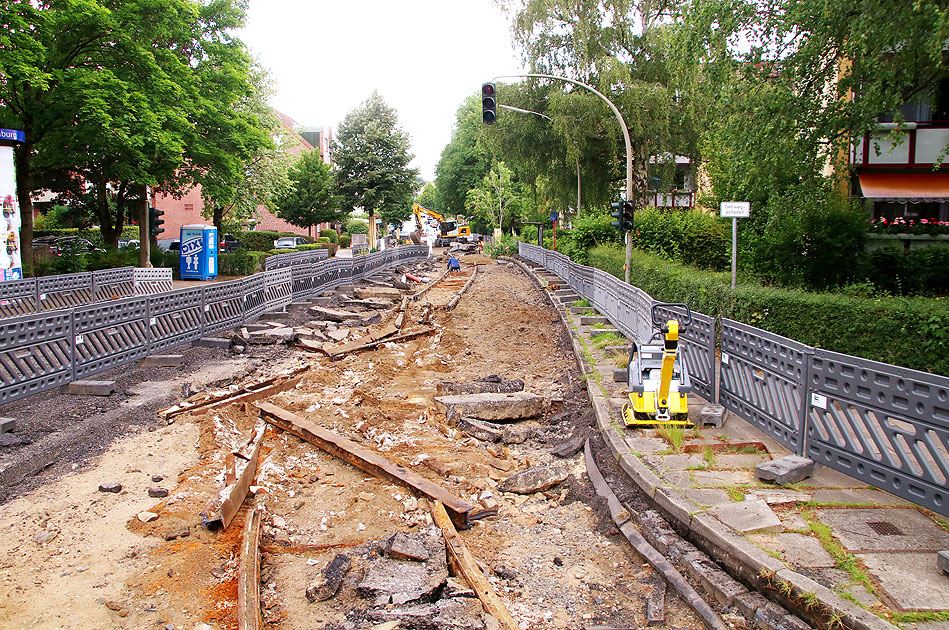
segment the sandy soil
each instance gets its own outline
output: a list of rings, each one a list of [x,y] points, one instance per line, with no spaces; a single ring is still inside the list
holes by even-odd
[[[237,553],[245,513],[256,506],[264,510],[262,595],[266,628],[371,628],[363,618],[369,604],[354,587],[371,558],[371,542],[398,531],[423,531],[431,525],[430,516],[407,489],[369,475],[299,439],[268,426],[256,482],[259,488],[226,531],[213,532],[202,526],[202,512],[223,483],[224,455],[248,439],[258,421],[251,406],[233,405],[204,415],[186,414],[151,432],[141,427],[116,440],[98,457],[0,507],[1,555],[0,628],[197,628],[235,628]],[[655,586],[655,574],[636,557],[608,521],[585,476],[581,454],[570,459],[572,477],[549,492],[523,496],[499,492],[498,483],[517,470],[556,460],[549,451],[575,432],[589,431],[590,414],[574,358],[556,316],[543,297],[517,269],[479,256],[467,256],[465,273],[426,295],[422,302],[444,303],[469,279],[474,263],[482,263],[471,289],[452,312],[435,311],[436,334],[356,354],[336,362],[303,351],[275,347],[266,358],[243,359],[248,379],[301,363],[309,366],[296,388],[275,395],[268,401],[371,448],[473,502],[497,500],[500,513],[461,533],[462,540],[481,563],[522,628],[573,628],[591,625],[645,625],[645,599]],[[487,445],[448,427],[432,402],[439,381],[469,381],[490,374],[523,379],[527,389],[554,402],[545,417],[513,425],[527,437],[522,444]],[[353,555],[353,567],[337,597],[321,603],[307,602],[305,587],[338,552]],[[699,627],[692,613],[671,596],[666,607],[669,627]],[[99,492],[99,483],[122,483],[119,494]],[[169,489],[167,498],[149,498],[148,488]],[[136,515],[149,510],[159,517],[145,524]],[[492,571],[502,565],[510,570],[503,579]],[[411,309],[409,322],[422,311],[420,302]]]

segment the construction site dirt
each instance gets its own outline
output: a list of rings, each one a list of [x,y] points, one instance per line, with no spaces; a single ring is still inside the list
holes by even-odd
[[[233,331],[231,349],[184,347],[178,367],[127,366],[96,377],[117,380],[117,393],[102,398],[49,392],[3,406],[0,415],[16,419],[16,428],[0,451],[3,503],[0,507],[0,628],[112,628],[235,629],[242,623],[238,600],[245,518],[260,509],[260,612],[264,629],[497,628],[446,553],[443,532],[432,517],[432,499],[394,479],[378,475],[262,419],[261,408],[276,409],[319,427],[478,508],[457,533],[518,628],[645,628],[649,603],[660,597],[666,586],[618,532],[586,476],[582,450],[563,446],[589,436],[595,453],[603,449],[594,430],[585,386],[563,326],[545,297],[517,267],[474,254],[462,257],[462,272],[443,277],[444,261],[432,260],[403,269],[424,282],[416,284],[389,272],[357,287],[341,287],[317,304],[296,304],[258,326]],[[543,398],[542,412],[529,418],[490,420],[500,434],[473,436],[459,416],[435,402],[447,384],[504,383],[523,380],[523,391]],[[255,476],[231,523],[209,522],[211,506],[238,483],[256,431],[262,430]],[[701,620],[669,590],[659,628],[700,628]],[[516,493],[505,480],[529,468],[565,473],[534,492]],[[622,500],[635,503],[635,493],[609,458],[597,458],[600,468]],[[320,308],[351,311],[354,319],[337,322],[316,318]],[[427,281],[435,284],[413,301]]]

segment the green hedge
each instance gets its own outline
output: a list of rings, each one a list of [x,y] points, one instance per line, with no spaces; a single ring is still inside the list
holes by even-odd
[[[298,234],[287,232],[263,231],[247,231],[234,234],[241,242],[241,247],[251,251],[268,251],[273,249],[274,241],[283,236],[302,236]]]
[[[317,243],[300,246],[295,251],[303,251],[319,249],[324,249],[328,250],[328,257],[334,257],[339,246],[335,243],[319,242]]]
[[[347,233],[344,233],[339,236],[339,242],[338,244],[340,248],[349,248],[351,243],[351,234]]]
[[[949,301],[942,299],[882,297],[878,298],[862,298],[833,293],[818,293],[741,284],[736,288],[734,316],[730,315],[730,274],[706,272],[682,266],[642,252],[634,251],[630,268],[630,283],[642,289],[659,301],[688,303],[692,309],[709,315],[734,319],[812,346],[882,362],[945,375],[949,372]],[[589,251],[590,264],[622,279],[624,252],[619,248],[600,246]]]
[[[264,270],[264,260],[270,255],[269,252],[255,251],[250,251],[241,249],[233,253],[223,254],[219,254],[219,273],[222,275],[244,276],[253,274]]]
[[[336,230],[330,229],[319,231],[320,238],[325,238],[329,239],[329,242],[338,243],[339,235]]]

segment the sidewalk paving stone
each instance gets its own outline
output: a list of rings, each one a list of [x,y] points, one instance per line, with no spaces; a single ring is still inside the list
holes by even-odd
[[[785,561],[796,567],[828,568],[836,565],[835,559],[824,549],[821,543],[816,537],[793,533],[781,533],[776,535],[772,534],[755,534],[749,536],[749,540],[760,547],[779,553]]]
[[[655,453],[663,451],[669,448],[669,444],[660,438],[646,437],[626,437],[625,440],[631,450],[638,453]]]
[[[879,581],[882,588],[898,607],[904,610],[944,610],[949,599],[949,578],[937,567],[935,553],[868,553],[857,555],[864,562],[869,570]]]
[[[714,468],[733,468],[752,469],[761,462],[769,460],[765,454],[736,453],[715,453],[715,463]]]
[[[708,512],[739,533],[766,532],[779,532],[784,528],[780,520],[765,502],[753,500],[733,503],[713,508]]]
[[[843,503],[847,504],[864,503],[874,505],[901,506],[910,507],[911,503],[901,498],[886,492],[870,488],[834,488],[832,489],[819,489],[813,491],[813,501],[820,503]]]
[[[914,509],[898,508],[856,509],[835,508],[818,510],[816,514],[820,521],[829,526],[843,545],[851,552],[885,552],[901,551],[920,552],[927,551],[933,554],[930,564],[935,565],[935,554],[940,550],[949,548],[949,533],[926,516]]]
[[[695,481],[695,485],[702,487],[725,487],[737,485],[756,485],[756,481],[752,472],[744,470],[733,470],[728,471],[712,470],[698,471],[693,471]]]
[[[732,502],[730,496],[725,490],[717,489],[683,489],[682,494],[700,506],[711,507],[728,504]]]

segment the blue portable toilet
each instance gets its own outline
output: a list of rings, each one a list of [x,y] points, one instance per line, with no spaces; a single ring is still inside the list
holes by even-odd
[[[218,247],[217,230],[214,226],[200,225],[185,225],[180,228],[180,250],[179,254],[180,274],[181,279],[194,279],[207,280],[217,276],[218,260]]]

